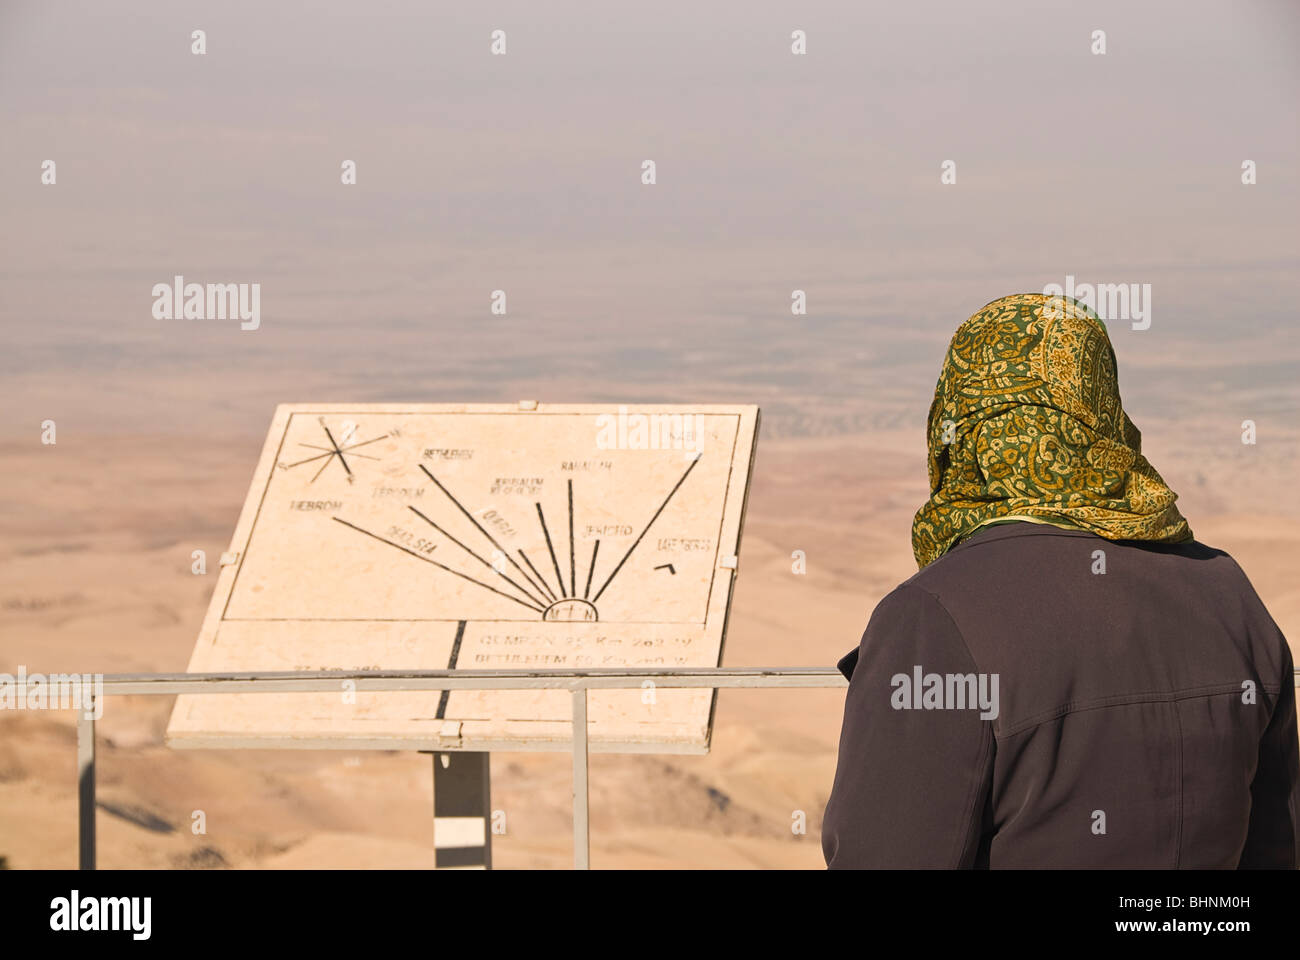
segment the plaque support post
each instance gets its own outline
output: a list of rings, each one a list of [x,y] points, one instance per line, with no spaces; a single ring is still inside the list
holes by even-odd
[[[434,829],[435,869],[491,869],[490,753],[486,752],[433,752]]]

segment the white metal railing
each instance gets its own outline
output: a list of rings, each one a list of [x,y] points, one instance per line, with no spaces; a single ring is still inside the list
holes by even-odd
[[[847,682],[835,667],[749,668],[696,668],[668,669],[614,668],[571,671],[553,670],[477,670],[167,673],[104,675],[94,692],[105,697],[119,695],[196,695],[240,693],[337,692],[344,681],[354,682],[356,691],[486,690],[491,689],[559,689],[572,691],[574,868],[589,869],[589,823],[587,690],[641,687],[647,680],[661,688],[830,688],[847,686]],[[79,868],[95,869],[95,718],[93,709],[77,709],[77,736],[79,815]]]
[[[169,673],[103,675],[101,695],[197,695],[235,693],[337,692],[342,681],[353,681],[356,691],[387,691],[519,689],[562,689],[572,692],[574,864],[576,869],[589,869],[589,823],[587,690],[635,688],[648,681],[661,688],[823,688],[846,687],[848,683],[835,667],[754,667],[750,668],[686,668],[671,670],[616,668],[571,671],[547,670],[309,671],[293,672]],[[95,869],[95,719],[93,709],[77,709],[77,737],[79,816],[79,862],[81,869]],[[1300,686],[1300,667],[1294,671],[1295,682]]]

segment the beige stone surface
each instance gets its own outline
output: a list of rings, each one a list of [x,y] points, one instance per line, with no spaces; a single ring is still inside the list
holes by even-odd
[[[530,669],[717,666],[720,661],[758,417],[753,406],[487,405],[293,405],[278,407],[190,663],[190,672],[374,669]],[[571,740],[571,695],[562,691],[348,692],[181,696],[167,731],[171,746],[297,746],[504,749],[523,745],[561,749]],[[708,748],[711,690],[593,691],[588,702],[592,748],[700,752]]]

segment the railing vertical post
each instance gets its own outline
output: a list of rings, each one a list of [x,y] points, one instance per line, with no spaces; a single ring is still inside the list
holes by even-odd
[[[77,756],[79,823],[79,870],[96,870],[96,792],[94,699],[89,699],[77,710]]]
[[[574,865],[577,870],[590,869],[589,832],[588,749],[587,714],[587,690],[585,685],[573,690],[573,775],[572,779],[573,803]]]

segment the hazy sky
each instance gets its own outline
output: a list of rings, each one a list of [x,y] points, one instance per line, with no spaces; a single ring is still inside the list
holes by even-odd
[[[708,3],[0,2],[0,313],[5,437],[30,437],[47,416],[80,431],[175,429],[189,422],[229,433],[262,432],[278,400],[725,400],[761,402],[780,419],[824,413],[833,429],[851,429],[885,410],[921,428],[946,339],[965,317],[993,298],[1065,280],[1152,284],[1151,329],[1110,323],[1133,416],[1175,417],[1229,397],[1231,415],[1297,420],[1298,400],[1300,4],[1288,2]],[[221,320],[155,320],[150,289],[180,273],[189,281],[261,284],[261,329]],[[793,289],[807,290],[809,316],[790,316]],[[792,30],[807,31],[807,56],[791,55]],[[494,289],[508,294],[507,316],[489,314]],[[507,55],[490,55],[492,30],[506,31]],[[357,185],[339,183],[344,159],[357,162]],[[1258,184],[1241,185],[1242,161],[1256,161]],[[191,54],[192,30],[206,30],[207,54]],[[41,163],[57,162],[57,185],[41,185]],[[645,159],[657,163],[657,184],[640,183]],[[943,161],[956,162],[957,183],[940,184]],[[1096,29],[1106,31],[1106,55],[1090,52]]]

